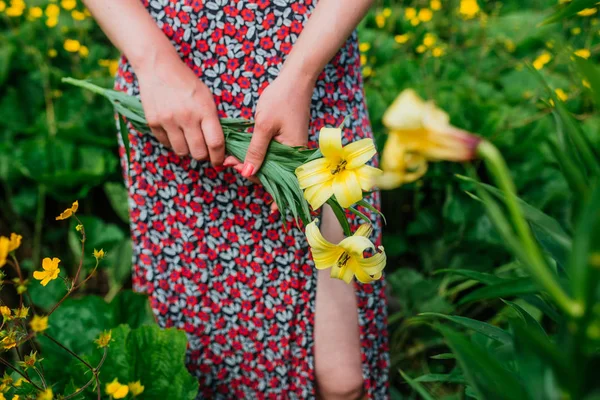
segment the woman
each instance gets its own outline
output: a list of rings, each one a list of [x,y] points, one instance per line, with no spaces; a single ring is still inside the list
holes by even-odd
[[[199,398],[315,398],[330,399],[387,398],[387,343],[384,283],[347,285],[314,268],[302,229],[283,229],[286,216],[270,209],[271,199],[255,179],[271,139],[287,144],[316,146],[320,127],[337,125],[349,114],[351,120],[344,134],[344,142],[372,136],[363,95],[355,28],[373,0],[185,0],[88,0],[84,1],[110,39],[123,53],[116,83],[118,89],[140,97],[154,136],[131,131],[130,168],[128,174],[134,254],[134,290],[149,293],[159,325],[186,330],[189,342],[186,364],[200,381]],[[219,117],[255,118],[256,123],[247,157],[243,162],[226,156]],[[330,209],[324,211],[321,224],[324,237],[337,244],[344,236]],[[380,234],[380,221],[373,215],[377,242]],[[377,193],[370,198],[379,207]]]

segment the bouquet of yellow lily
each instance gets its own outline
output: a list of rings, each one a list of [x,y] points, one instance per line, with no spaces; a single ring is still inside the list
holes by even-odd
[[[380,279],[386,260],[383,247],[377,248],[380,252],[366,259],[363,252],[376,249],[368,237],[372,230],[369,218],[356,208],[359,206],[381,215],[379,211],[363,199],[364,194],[372,190],[376,179],[383,171],[365,164],[377,153],[372,139],[364,139],[342,146],[343,122],[339,128],[323,128],[320,133],[318,150],[287,146],[275,141],[271,142],[264,163],[257,176],[282,212],[290,211],[296,222],[301,221],[306,227],[307,238],[311,247],[316,267],[320,269],[332,268],[331,276],[349,283],[355,275],[360,282],[369,282]],[[63,82],[89,90],[108,99],[119,113],[137,130],[143,133],[151,134],[140,100],[124,93],[99,87],[89,82],[70,78],[63,78]],[[221,118],[221,123],[225,139],[226,152],[240,159],[244,159],[252,136],[248,131],[254,121],[244,119]],[[337,245],[327,242],[321,235],[317,226],[318,220],[312,221],[310,206],[316,211],[326,203],[331,207],[342,227],[347,238]],[[352,236],[352,234],[345,210],[349,211],[366,221]],[[128,129],[121,124],[121,134],[128,155]]]

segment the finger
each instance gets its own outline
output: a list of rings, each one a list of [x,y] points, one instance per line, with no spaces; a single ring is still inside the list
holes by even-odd
[[[185,127],[184,128],[185,139],[187,143],[190,153],[193,158],[197,160],[207,160],[209,154],[206,146],[202,129],[200,127],[200,123],[196,124],[191,124]]]
[[[246,178],[251,182],[255,184],[261,184],[260,179],[256,176],[253,175]],[[243,168],[243,164],[240,164],[233,167],[238,173],[242,174]]]
[[[262,165],[268,149],[268,147],[273,137],[272,131],[262,130],[257,127],[254,132],[247,152],[242,173],[243,176],[247,178],[257,173]]]
[[[151,130],[156,139],[163,145],[170,148],[171,144],[168,138],[168,136],[165,130],[160,126],[155,126],[157,127],[151,127]]]
[[[207,117],[202,120],[202,130],[204,133],[204,139],[210,156],[210,160],[213,166],[222,166],[225,156],[225,142],[223,133],[219,118],[215,114]]]
[[[228,167],[236,167],[234,166],[244,164],[235,157],[230,155],[226,157],[223,163],[223,166]]]
[[[189,150],[184,134],[182,130],[178,125],[173,122],[167,122],[162,125],[164,130],[166,130],[168,137],[174,152],[179,156],[185,156],[189,154]]]

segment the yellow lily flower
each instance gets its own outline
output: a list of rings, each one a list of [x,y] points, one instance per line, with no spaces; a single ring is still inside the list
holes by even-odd
[[[49,283],[49,281],[53,280],[57,278],[60,272],[60,268],[57,266],[60,262],[60,258],[54,258],[52,259],[48,258],[44,258],[42,264],[43,271],[34,271],[33,276],[35,279],[40,280],[42,285],[45,286]]]
[[[427,161],[466,161],[474,158],[476,148],[481,140],[477,137],[450,124],[449,116],[432,102],[426,102],[418,96],[414,90],[408,89],[402,92],[384,114],[382,123],[389,129],[389,135],[382,156],[382,163],[383,175],[377,179],[377,185],[383,189],[392,189],[416,180],[423,176],[427,170]]]
[[[295,172],[300,184],[301,189],[305,190],[304,196],[314,210],[319,209],[333,194],[342,207],[347,208],[362,199],[364,191],[372,190],[375,182],[375,178],[381,174],[381,170],[365,164],[377,153],[372,139],[362,139],[342,147],[342,130],[338,128],[324,128],[320,130],[319,141],[319,147],[324,157],[309,162],[297,168]]]
[[[331,268],[331,277],[350,283],[355,275],[361,283],[368,283],[380,279],[386,263],[386,255],[382,246],[378,247],[379,252],[368,258],[363,257],[366,250],[375,250],[375,246],[368,238],[372,232],[372,227],[368,224],[363,224],[352,237],[346,238],[336,245],[329,242],[323,237],[317,225],[319,220],[315,220],[306,226],[306,236],[311,249],[316,268],[321,269]]]

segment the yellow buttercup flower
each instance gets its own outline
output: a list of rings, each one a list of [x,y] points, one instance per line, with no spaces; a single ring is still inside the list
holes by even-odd
[[[411,25],[413,26],[417,26],[419,25],[421,21],[420,22],[419,18],[415,17],[410,20]]]
[[[440,0],[431,0],[430,3],[430,8],[435,11],[437,11],[441,9],[442,8],[442,4]]]
[[[19,307],[18,309],[14,309],[14,317],[18,319],[26,319],[29,313],[29,307]]]
[[[80,21],[85,20],[86,17],[85,13],[82,12],[77,10],[73,10],[71,13],[72,18],[77,21]]]
[[[569,97],[568,96],[563,89],[559,88],[558,87],[555,91],[556,94],[559,99],[564,102],[564,101],[568,100]]]
[[[306,235],[316,268],[321,270],[331,268],[331,277],[350,283],[355,276],[361,283],[368,283],[380,279],[386,263],[386,255],[382,246],[377,247],[379,251],[367,258],[363,257],[365,251],[376,251],[375,245],[368,238],[373,230],[370,224],[364,224],[358,229],[353,236],[344,239],[337,245],[329,242],[323,237],[317,225],[317,219],[306,226]]]
[[[545,51],[544,51],[534,60],[533,65],[535,69],[539,70],[541,69],[552,60],[552,56],[549,52]]]
[[[47,388],[47,389],[38,393],[37,400],[53,400],[53,392],[51,388]]]
[[[382,28],[385,26],[386,19],[384,15],[382,14],[378,14],[375,16],[375,20],[377,27]]]
[[[409,40],[410,36],[407,32],[406,34],[396,35],[394,38],[395,42],[399,44],[403,44],[405,43]]]
[[[46,26],[50,27],[48,28],[52,28],[56,26],[57,26],[58,22],[58,18],[56,17],[51,17],[46,20]]]
[[[437,47],[436,47],[432,49],[432,55],[437,58],[443,56],[445,54],[443,48]]]
[[[426,8],[419,10],[418,15],[418,19],[423,22],[427,22],[431,20],[433,17],[433,13],[430,9]]]
[[[392,189],[416,180],[423,176],[427,170],[427,161],[466,161],[474,158],[476,148],[481,139],[451,125],[448,114],[439,108],[432,102],[425,102],[411,89],[406,89],[397,98],[384,114],[383,123],[389,131],[389,135],[382,153],[382,163],[383,175],[377,179],[377,185],[383,189]]]
[[[112,339],[112,331],[108,330],[110,331],[105,331],[96,339],[94,341],[98,346],[100,348],[108,347]]]
[[[423,46],[424,45],[427,47],[432,47],[436,42],[436,38],[434,34],[428,33],[424,36],[423,42]]]
[[[392,10],[388,7],[387,7],[382,10],[382,14],[385,18],[389,18],[392,14]]]
[[[416,49],[417,53],[421,54],[427,51],[427,46],[426,46],[423,44],[422,44],[418,46],[417,47]]]
[[[582,58],[587,59],[591,56],[591,54],[590,50],[586,49],[579,49],[574,52],[575,55]]]
[[[56,220],[62,220],[67,219],[70,217],[74,214],[75,214],[78,209],[78,201],[75,201],[70,208],[68,208],[58,216],[57,215]]]
[[[34,315],[34,316],[30,322],[30,326],[33,331],[36,332],[42,332],[48,328],[48,318],[49,317],[45,316]]]
[[[587,17],[587,16],[591,16],[597,13],[597,8],[587,8],[578,12],[577,15]]]
[[[589,81],[584,79],[583,81],[582,79],[582,82],[583,86],[589,89],[591,88],[591,85]]]
[[[119,64],[117,60],[109,60],[103,59],[98,62],[99,66],[107,67],[111,76],[114,76],[118,70]]]
[[[46,7],[45,14],[48,18],[56,18],[59,16],[60,12],[60,8],[58,5],[54,4],[50,4]]]
[[[135,397],[144,392],[144,386],[140,384],[142,383],[139,381],[135,381],[137,382],[132,382],[128,383],[129,390],[131,394]]]
[[[110,383],[106,384],[106,388],[105,390],[107,394],[111,396],[115,399],[121,399],[127,396],[127,395],[129,391],[129,387],[120,383],[119,383],[117,378],[116,378]]]
[[[9,238],[2,236],[0,236],[0,267],[2,267],[6,264],[10,246],[11,242]]]
[[[82,45],[79,49],[79,54],[82,58],[86,58],[89,54],[89,50],[87,46]]]
[[[0,339],[0,344],[2,348],[7,350],[16,347],[17,343],[14,331],[10,331],[1,341]]]
[[[78,52],[81,46],[80,42],[76,40],[72,39],[66,39],[64,42],[63,46],[66,51],[71,52]]]
[[[76,0],[62,0],[61,3],[62,8],[68,11],[69,11],[75,8],[77,4]]]
[[[94,257],[98,260],[100,260],[104,258],[105,257],[105,253],[103,249],[98,250],[94,249],[93,254]]]
[[[5,2],[0,0],[0,12],[4,12],[6,8],[6,4]]]
[[[410,20],[416,17],[417,15],[417,11],[416,9],[411,7],[407,7],[404,14],[406,20]]]
[[[3,317],[5,321],[11,317],[11,311],[9,307],[5,306],[0,306],[0,313]]]
[[[309,162],[297,168],[295,172],[298,178],[301,189],[305,190],[303,194],[314,210],[320,208],[333,194],[342,207],[347,208],[362,199],[364,191],[368,191],[372,189],[376,177],[381,174],[381,170],[365,164],[377,153],[372,139],[361,139],[342,147],[342,130],[338,128],[324,128],[320,130],[319,141],[319,147],[323,157]]]
[[[43,13],[43,10],[39,7],[33,7],[29,9],[28,16],[34,19],[36,19],[42,17]]]
[[[8,251],[11,252],[19,248],[21,244],[22,238],[22,236],[15,233],[11,233],[11,234]]]
[[[24,9],[20,7],[11,6],[7,8],[5,12],[7,16],[12,17],[18,17],[22,15]]]
[[[459,12],[463,18],[468,19],[474,18],[479,12],[480,10],[477,0],[461,0],[459,8]]]
[[[57,51],[54,49],[49,49],[47,55],[51,58],[55,58],[57,55]]]
[[[41,281],[42,286],[46,286],[50,281],[56,279],[60,273],[60,269],[57,265],[61,262],[59,258],[43,258],[42,265],[43,271],[34,271],[32,276],[36,279]]]
[[[362,42],[364,43],[360,43],[359,47],[359,51],[365,53],[363,52],[368,52],[371,48],[371,44],[367,42]]]
[[[577,35],[581,34],[581,27],[573,27],[572,29],[571,27],[571,32],[573,35]]]

